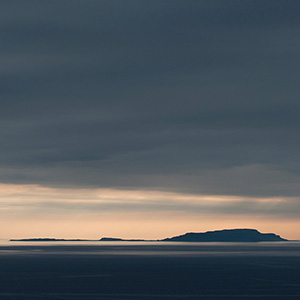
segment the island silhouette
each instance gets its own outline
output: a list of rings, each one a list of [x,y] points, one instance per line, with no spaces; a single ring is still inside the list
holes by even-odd
[[[103,237],[99,240],[77,239],[67,239],[45,238],[37,238],[15,239],[10,239],[10,241],[39,241],[43,242],[68,241],[95,241],[106,242],[110,241],[127,242],[149,242],[153,241],[160,242],[272,242],[289,241],[283,238],[276,234],[272,233],[262,233],[255,229],[241,228],[243,229],[226,229],[213,231],[201,232],[200,233],[194,232],[185,233],[185,234],[163,239],[154,240],[138,239],[126,239],[110,237]]]

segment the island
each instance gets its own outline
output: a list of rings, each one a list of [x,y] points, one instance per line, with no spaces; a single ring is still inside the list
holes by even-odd
[[[88,241],[113,242],[276,242],[289,241],[273,233],[262,233],[255,229],[249,229],[243,228],[241,229],[228,229],[212,231],[202,232],[203,233],[193,232],[185,233],[185,234],[163,239],[154,240],[136,239],[126,239],[110,237],[103,237],[99,240],[75,239],[67,239],[45,238],[14,239],[9,240],[11,241],[46,242],[61,242],[63,241],[70,242],[77,241],[75,242]]]
[[[209,231],[201,233],[191,232],[181,235],[169,238],[161,239],[154,241],[170,242],[270,242],[287,241],[287,240],[273,233],[262,233],[255,229],[223,229],[225,230]],[[102,241],[122,241],[126,242],[133,241],[153,241],[155,240],[142,240],[115,238],[104,237],[99,240]]]
[[[148,241],[146,242],[153,241],[153,240],[136,239],[128,239],[116,238],[108,237],[104,237],[99,240],[99,241],[103,242],[103,241],[105,242],[110,241],[108,242],[115,241],[119,241],[134,242],[143,242]]]
[[[32,242],[63,242],[61,241],[69,242],[73,242],[90,241],[99,241],[97,240],[79,239],[66,239],[48,238],[26,238],[24,239],[10,239],[10,241],[15,241]]]
[[[203,233],[199,233],[191,232],[186,234],[164,239],[161,241],[193,242],[270,242],[283,241],[287,241],[287,240],[273,233],[261,233],[255,229],[224,229],[226,230],[208,231]]]

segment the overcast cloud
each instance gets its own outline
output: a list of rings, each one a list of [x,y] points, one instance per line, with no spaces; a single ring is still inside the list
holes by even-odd
[[[0,181],[4,183],[35,184],[50,186],[164,190],[185,193],[231,195],[255,197],[267,196],[300,197],[300,141],[299,137],[300,117],[299,85],[300,71],[300,2],[295,0],[258,1],[211,1],[152,1],[136,0],[74,1],[1,1],[0,18]]]

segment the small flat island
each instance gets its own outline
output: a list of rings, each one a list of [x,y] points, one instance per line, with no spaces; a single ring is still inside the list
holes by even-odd
[[[223,229],[225,230],[209,231],[201,233],[191,232],[181,235],[169,238],[157,240],[131,239],[127,239],[108,237],[104,237],[99,240],[77,239],[67,239],[45,238],[38,238],[16,239],[12,239],[9,241],[13,241],[44,242],[62,242],[64,241],[69,242],[92,241],[109,242],[113,241],[122,242],[154,242],[152,241],[161,242],[226,242],[272,242],[289,241],[273,233],[262,233],[255,229]]]
[[[88,241],[97,241],[97,240],[79,239],[66,239],[48,238],[27,238],[23,239],[10,239],[10,241],[18,241],[39,242],[60,242],[64,241],[69,242]]]

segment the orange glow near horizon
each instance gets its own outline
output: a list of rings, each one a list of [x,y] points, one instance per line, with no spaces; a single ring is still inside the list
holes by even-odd
[[[102,189],[70,189],[43,187],[38,185],[26,185],[0,184],[0,238],[9,238],[49,237],[64,238],[75,238],[98,239],[105,236],[128,238],[159,239],[193,231],[200,232],[230,228],[254,228],[262,232],[272,232],[289,239],[300,239],[300,234],[296,228],[300,228],[300,220],[296,214],[279,214],[275,211],[299,200],[292,198],[257,198],[216,195],[202,195],[178,193],[162,191]],[[273,209],[274,213],[263,213],[269,209]]]
[[[176,216],[172,215],[159,214],[155,217],[151,217],[145,213],[139,216],[131,214],[126,216],[119,214],[105,215],[88,215],[54,216],[46,218],[23,218],[18,220],[12,219],[1,219],[0,224],[0,233],[3,238],[19,238],[42,237],[71,238],[94,239],[98,239],[102,237],[113,237],[145,239],[159,239],[173,236],[183,234],[187,232],[202,232],[214,230],[238,228],[253,228],[265,233],[276,233],[287,239],[299,239],[299,231],[300,221],[292,220],[282,220],[279,222],[273,219],[268,219],[249,217],[225,216],[214,215],[193,217],[180,215]]]

